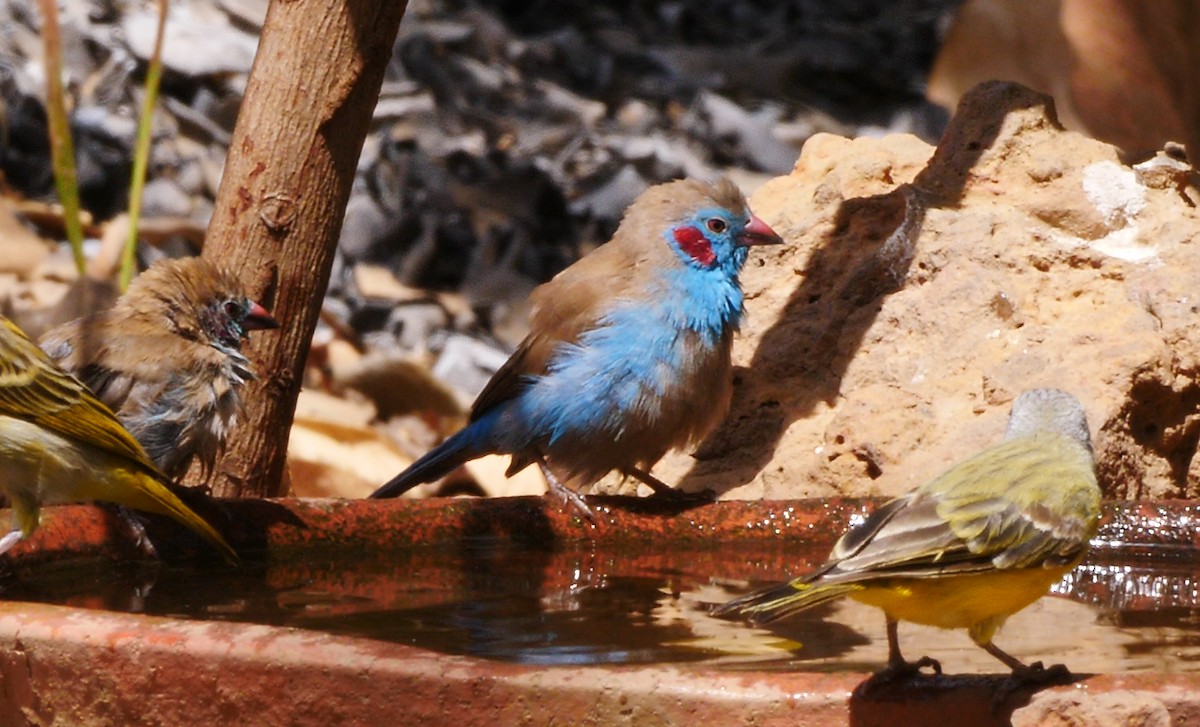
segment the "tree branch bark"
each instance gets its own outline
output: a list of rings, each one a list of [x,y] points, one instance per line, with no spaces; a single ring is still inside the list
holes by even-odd
[[[244,412],[207,484],[220,496],[277,496],[283,494],[287,442],[306,356],[326,288],[358,159],[406,5],[405,0],[336,0],[331,3],[272,0],[232,141],[202,256],[241,273],[250,295],[270,309],[283,328],[253,335],[246,349],[259,377],[247,387]],[[203,482],[195,467],[186,480],[193,484]]]

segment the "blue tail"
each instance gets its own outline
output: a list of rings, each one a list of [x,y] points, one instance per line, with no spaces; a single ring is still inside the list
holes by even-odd
[[[493,410],[471,423],[420,458],[409,467],[371,494],[369,498],[376,499],[397,497],[418,485],[434,481],[446,475],[467,461],[495,452],[491,443],[492,431],[499,414],[499,410]]]

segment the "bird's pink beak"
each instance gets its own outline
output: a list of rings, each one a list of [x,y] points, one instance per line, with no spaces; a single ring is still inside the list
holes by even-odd
[[[281,326],[270,314],[266,309],[256,302],[251,301],[249,310],[243,322],[243,329],[250,330],[275,329]]]
[[[782,238],[768,225],[760,218],[751,213],[750,221],[743,229],[737,238],[739,244],[743,246],[774,245],[783,243]]]

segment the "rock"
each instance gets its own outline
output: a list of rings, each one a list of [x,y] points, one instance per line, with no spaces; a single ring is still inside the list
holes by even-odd
[[[792,174],[765,184],[751,199],[754,210],[785,237],[784,248],[754,255],[743,276],[749,315],[735,349],[735,392],[732,412],[691,458],[674,455],[656,469],[657,476],[690,489],[710,487],[732,498],[900,494],[1001,438],[1012,399],[1025,389],[1046,385],[1066,389],[1084,402],[1092,430],[1102,488],[1108,497],[1193,497],[1200,493],[1200,387],[1195,380],[1200,367],[1200,261],[1193,242],[1200,237],[1195,187],[1146,183],[1119,161],[1117,148],[1060,128],[1050,99],[1018,85],[992,82],[967,93],[937,150],[910,136],[850,140],[821,134],[808,141]]]
[[[166,177],[159,177],[146,182],[143,189],[142,208],[142,213],[146,218],[159,217],[188,217],[192,213],[195,206],[194,197],[181,188],[174,180]]]
[[[268,5],[268,0],[218,0],[217,5],[229,15],[232,19],[241,24],[256,31],[260,31],[265,21]]]
[[[496,372],[507,360],[510,354],[492,347],[481,341],[462,335],[452,335],[446,340],[441,353],[432,371],[434,377],[453,386],[455,390],[466,392],[468,400],[473,400]]]
[[[72,117],[72,133],[74,140],[80,203],[98,219],[108,219],[126,209],[128,202],[128,182],[132,169],[132,147],[134,127],[115,117],[106,115],[101,109],[82,109]]]
[[[407,351],[424,351],[428,348],[431,337],[441,331],[445,330],[451,323],[447,310],[435,300],[426,299],[395,306],[391,309],[382,329],[393,338],[392,345]]]
[[[191,106],[169,96],[161,96],[161,103],[173,116],[179,127],[194,136],[194,143],[209,142],[218,144],[226,148],[231,140],[231,134],[217,122],[207,116]]]
[[[0,102],[4,108],[3,131],[4,143],[0,144],[0,173],[4,174],[5,182],[20,192],[23,196],[37,198],[51,194],[54,184],[50,152],[47,115],[44,105],[33,95],[19,92],[15,79],[12,83],[0,83]],[[22,76],[12,73],[18,81]]]
[[[338,246],[341,253],[351,260],[369,259],[378,254],[378,249],[381,243],[386,242],[389,235],[394,235],[396,225],[386,215],[378,203],[369,194],[352,194],[346,209],[345,220],[340,233]]]
[[[631,161],[651,170],[650,176],[655,179],[666,179],[683,177],[708,178],[713,177],[714,170],[702,157],[696,146],[657,133],[648,135],[640,135],[625,137],[611,134],[606,140],[609,146],[619,150],[620,155]]]
[[[231,25],[227,16],[212,6],[199,3],[172,6],[165,30],[162,47],[162,61],[166,69],[190,77],[200,77],[231,73],[249,73],[257,47],[257,38],[241,31]],[[152,55],[158,22],[157,13],[150,11],[136,11],[124,17],[121,25],[130,51],[139,59],[145,61]]]
[[[619,171],[598,187],[572,202],[571,211],[578,215],[587,215],[604,220],[619,221],[627,208],[639,194],[645,190],[649,185],[633,166],[626,164]]]
[[[719,146],[731,159],[746,159],[752,168],[776,174],[785,173],[791,169],[797,156],[796,150],[777,139],[773,133],[778,114],[767,109],[752,113],[726,98],[713,92],[705,91],[698,95],[693,107],[684,121],[684,126],[701,138],[715,138]]]
[[[1011,724],[1015,727],[1032,727],[1042,725],[1091,725],[1095,727],[1167,727],[1174,723],[1168,705],[1174,700],[1168,696],[1158,696],[1145,692],[1122,690],[1095,694],[1082,690],[1048,690],[1033,695],[1028,705],[1019,708],[1011,714]]]

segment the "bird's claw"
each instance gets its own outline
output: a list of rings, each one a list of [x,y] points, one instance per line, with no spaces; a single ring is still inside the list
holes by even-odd
[[[582,495],[558,482],[552,482],[546,495],[558,500],[564,510],[575,510],[585,521],[594,526],[597,522],[597,517]]]
[[[1021,685],[1039,685],[1055,683],[1070,679],[1074,676],[1064,664],[1056,664],[1046,667],[1039,661],[1013,670],[1012,678]]]
[[[918,677],[940,676],[943,672],[939,661],[926,655],[914,661],[901,660],[891,662],[883,669],[872,675],[860,688],[860,694],[866,695],[874,689],[883,685]],[[926,668],[932,669],[933,674],[926,674],[921,671]]]
[[[993,711],[999,713],[1014,693],[1030,688],[1060,684],[1067,684],[1074,680],[1074,676],[1064,664],[1055,664],[1045,668],[1041,661],[1028,665],[1022,665],[1013,668],[1011,675],[996,688],[992,700]]]
[[[939,661],[931,657],[923,656],[914,661],[902,661],[895,664],[891,664],[880,673],[893,672],[890,679],[899,679],[922,675],[921,670],[925,668],[931,668],[934,674],[940,676],[942,673],[942,668]]]
[[[143,522],[137,512],[124,506],[106,503],[102,503],[106,508],[116,513],[121,523],[125,526],[137,552],[148,559],[158,559],[159,555],[149,535]]]
[[[135,547],[140,554],[150,559],[158,559],[159,555],[143,524],[137,520],[126,510],[122,507],[122,515],[133,537]]]

